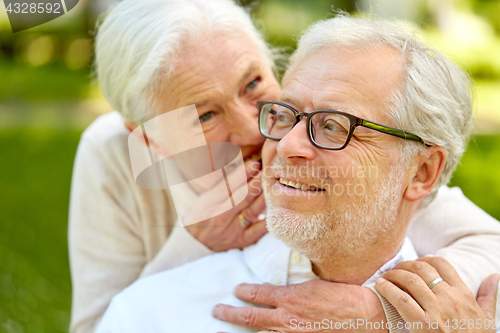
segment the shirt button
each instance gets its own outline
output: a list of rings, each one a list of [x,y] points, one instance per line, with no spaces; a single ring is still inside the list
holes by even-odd
[[[297,252],[293,252],[291,258],[294,263],[299,263],[301,260],[302,259],[300,254]]]
[[[273,280],[273,284],[276,285],[282,285],[282,280],[278,277],[277,277]]]

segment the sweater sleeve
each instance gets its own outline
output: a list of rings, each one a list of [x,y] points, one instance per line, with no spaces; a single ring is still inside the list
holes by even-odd
[[[104,123],[107,127],[110,123],[109,118],[105,122],[97,120],[97,126],[82,135],[75,160],[71,188],[69,227],[69,246],[70,262],[73,291],[70,331],[74,333],[88,333],[93,332],[113,297],[139,278],[179,266],[212,253],[208,248],[197,240],[184,228],[174,224],[176,213],[171,211],[172,207],[161,190],[144,190],[137,187],[131,173],[126,142],[127,134],[102,136]]]
[[[471,291],[476,295],[482,281],[489,275],[496,272],[500,272],[500,223],[467,199],[459,188],[442,187],[439,191],[437,198],[417,215],[411,225],[408,234],[419,256],[430,254],[443,257],[452,264]]]
[[[203,257],[210,254],[215,253],[191,235],[185,227],[180,227],[178,220],[175,226],[166,242],[153,260],[148,263],[141,272],[140,277],[143,277],[174,268]]]
[[[112,298],[114,296],[137,279],[146,262],[146,257],[140,227],[137,220],[136,207],[131,189],[121,177],[119,168],[108,161],[115,156],[104,155],[101,150],[82,135],[75,161],[72,180],[70,203],[69,230],[69,250],[73,292],[70,331],[74,333],[88,333],[93,331]]]
[[[386,315],[387,323],[385,327],[389,328],[389,333],[407,333],[410,331],[405,328],[405,322],[402,318],[399,313],[390,302],[377,291],[374,282],[365,286],[374,292],[377,296],[381,302],[385,315]]]

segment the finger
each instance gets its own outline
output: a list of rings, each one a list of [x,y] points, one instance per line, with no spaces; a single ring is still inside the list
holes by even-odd
[[[428,285],[437,278],[441,276],[434,267],[427,263],[423,261],[406,261],[397,264],[394,268],[395,269],[405,270],[409,272],[413,273],[417,275]]]
[[[258,172],[260,173],[258,173],[248,181],[249,193],[253,194],[253,195],[257,196],[263,193],[262,186],[262,173]]]
[[[239,299],[243,301],[247,301],[258,304],[267,306],[276,307],[278,306],[279,302],[277,298],[278,291],[280,287],[278,287],[268,284],[261,285],[259,284],[246,284],[244,283],[237,286],[234,291],[234,295]]]
[[[238,213],[238,214],[249,206],[254,201],[255,201],[258,196],[262,194],[261,185],[261,177],[256,177],[258,178],[253,178],[248,182],[238,188],[232,188],[232,197],[236,204],[235,209]]]
[[[255,243],[256,242],[265,235],[268,231],[266,225],[266,220],[264,220],[255,223],[251,225],[243,231],[243,242],[242,247],[246,247],[247,246]]]
[[[247,177],[247,181],[248,181],[252,178],[260,174],[261,164],[260,162],[252,159],[248,159],[244,164],[245,170]]]
[[[376,281],[376,290],[390,302],[394,306],[401,316],[406,322],[420,322],[425,316],[425,312],[415,300],[409,295],[391,282],[382,278],[378,278]]]
[[[276,310],[272,309],[268,309],[251,307],[235,307],[223,304],[217,304],[212,311],[212,315],[216,318],[220,320],[250,327],[256,327],[266,329],[277,326],[277,321],[275,317]]]
[[[238,165],[232,170],[227,172],[227,184],[221,171],[213,173],[209,176],[210,181],[207,182],[213,184],[204,193],[209,198],[208,201],[214,204],[227,204],[228,199],[227,196],[228,192],[231,192],[234,198],[235,192],[240,191],[240,197],[246,197],[249,189],[247,182],[255,178],[260,179],[259,162],[253,160],[249,160],[243,164]],[[252,189],[259,189],[260,183],[251,186]],[[255,191],[254,195],[258,195],[261,191]],[[231,183],[231,187],[227,186]]]
[[[491,320],[495,319],[496,309],[496,304],[497,300],[500,275],[496,273],[489,276],[483,281],[479,289],[477,297],[477,302],[483,311],[487,318]]]
[[[427,263],[435,268],[441,278],[445,281],[450,285],[456,287],[465,287],[468,289],[465,284],[462,280],[453,266],[445,259],[441,257],[428,256],[424,257],[417,258],[417,261],[422,261]]]
[[[229,192],[232,192],[233,196],[235,191],[240,191],[244,193],[248,190],[247,181],[247,177],[242,177],[242,173],[244,166],[242,165],[238,167],[240,171],[238,172],[234,172],[227,177],[228,181],[227,184],[222,173],[220,172],[211,173],[210,177],[216,178],[217,182],[208,182],[213,184],[203,192],[203,196],[206,197],[206,201],[210,203],[217,204],[224,203],[229,200],[228,195]],[[231,183],[231,187],[227,185]],[[204,186],[209,186],[205,184]]]
[[[250,200],[252,201],[257,197],[263,193],[262,188],[262,177],[253,177],[248,183],[248,192],[249,192],[248,196],[254,199]]]
[[[258,222],[259,220],[259,216],[263,211],[266,207],[265,199],[263,194],[261,194],[243,211],[242,212],[243,217],[249,221],[253,223]]]
[[[408,294],[418,303],[420,307],[427,311],[433,308],[433,306],[437,301],[437,297],[427,284],[421,277],[414,273],[404,270],[398,269],[394,269],[383,274],[383,278],[384,278],[403,290]]]
[[[227,220],[231,221],[246,209],[258,198],[260,194],[255,192],[249,191],[249,187],[259,187],[261,182],[261,178],[252,178],[248,184],[246,183],[235,191],[231,191],[232,199],[232,203],[235,201],[241,200],[241,202],[237,203],[228,213],[232,217]],[[248,216],[244,215],[245,218],[251,222],[258,220],[252,217],[253,209]],[[244,198],[243,200],[240,198]]]
[[[223,169],[227,171],[226,176],[227,174],[228,183],[234,188],[239,188],[244,185],[249,181],[260,174],[260,166],[261,166],[260,162],[250,159],[243,164],[239,165],[231,171],[227,168]],[[242,177],[242,173],[244,171],[247,177]]]

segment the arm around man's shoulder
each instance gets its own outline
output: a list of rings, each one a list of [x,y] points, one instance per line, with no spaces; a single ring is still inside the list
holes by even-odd
[[[133,181],[128,179],[126,146],[127,132],[123,125],[123,121],[118,113],[114,112],[100,117],[82,134],[75,161],[72,180],[69,222],[69,244],[73,291],[71,332],[91,332],[113,296],[136,279],[145,263],[144,251],[141,236],[141,229],[138,223],[135,209]]]
[[[466,198],[460,189],[456,188],[441,187],[435,200],[415,217],[409,230],[408,235],[412,241],[419,256],[430,254],[444,257],[452,264],[471,291],[476,294],[482,281],[489,275],[496,272],[500,272],[500,223]]]

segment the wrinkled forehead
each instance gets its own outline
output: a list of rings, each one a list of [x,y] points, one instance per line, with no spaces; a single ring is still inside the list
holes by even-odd
[[[177,107],[181,107],[191,104],[199,105],[206,101],[217,100],[227,95],[233,95],[244,83],[248,83],[248,78],[259,73],[271,73],[271,69],[264,56],[260,50],[250,38],[244,34],[241,35],[237,32],[212,32],[206,34],[203,38],[186,41],[181,48],[172,71],[164,77],[157,93],[158,98],[167,99]]]
[[[310,56],[297,66],[295,70],[287,74],[283,82],[283,89],[280,100],[289,103],[308,112],[319,109],[331,109],[342,110],[361,117],[369,117],[374,109],[387,110],[387,104],[395,92],[401,89],[404,79],[404,61],[400,52],[389,45],[379,45],[362,48],[357,47],[329,48],[317,52]]]

